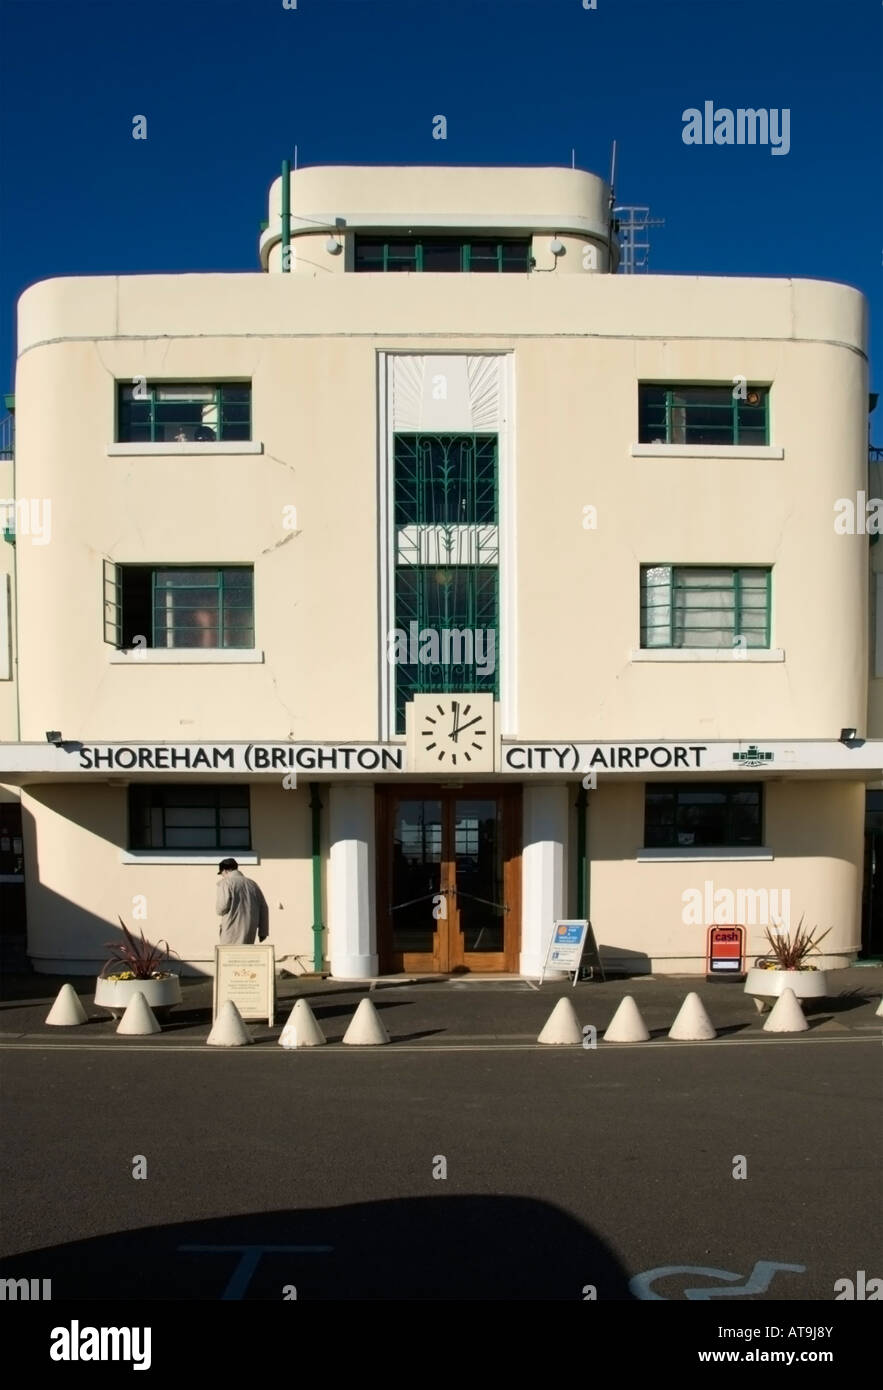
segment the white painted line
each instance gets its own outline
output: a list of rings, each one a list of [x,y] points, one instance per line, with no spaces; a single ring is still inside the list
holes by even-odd
[[[193,1044],[85,1043],[0,1042],[0,1050],[69,1051],[117,1051],[135,1054],[147,1052],[172,1053],[189,1052],[212,1056],[271,1055],[278,1058],[311,1054],[319,1056],[393,1055],[397,1053],[430,1053],[533,1051],[547,1056],[582,1055],[585,1049],[578,1047],[555,1049],[535,1044],[397,1044],[393,1041],[389,1052],[375,1048],[353,1049],[334,1042],[324,1048],[282,1049],[271,1045],[274,1039],[263,1039],[264,1046],[214,1053],[207,1050],[205,1043]],[[719,1038],[698,1042],[673,1040],[665,1038],[638,1043],[603,1044],[592,1050],[592,1056],[612,1055],[635,1048],[664,1052],[686,1047],[708,1050],[718,1047],[840,1045],[870,1043],[878,1044],[880,1039],[855,1035],[815,1037],[802,1034],[794,1037],[778,1036],[751,1038]]]

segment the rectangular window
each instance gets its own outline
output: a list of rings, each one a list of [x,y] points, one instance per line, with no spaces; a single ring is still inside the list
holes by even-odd
[[[639,384],[639,442],[693,445],[767,445],[769,441],[768,418],[769,388],[764,386],[690,386]]]
[[[0,875],[21,876],[24,870],[22,824],[22,810],[19,802],[0,803]]]
[[[653,565],[641,567],[641,648],[769,648],[771,620],[771,569],[767,567],[713,567]]]
[[[251,440],[251,385],[240,383],[223,384],[201,383],[149,383],[145,385],[118,385],[118,442],[155,443],[241,441]]]
[[[395,477],[394,496],[395,526],[400,527],[417,524],[434,526],[474,524],[497,524],[497,435],[454,435],[400,434],[395,437],[394,460]]]
[[[730,847],[757,847],[762,845],[762,783],[647,783],[645,789],[645,814],[644,847],[649,848]]]
[[[527,273],[531,268],[531,238],[484,238],[475,240],[456,236],[436,236],[393,238],[356,235],[354,269],[358,271],[410,271],[431,273],[448,272],[464,272]]]
[[[458,434],[399,434],[394,442],[393,516],[395,559],[394,574],[396,733],[404,733],[406,704],[416,693],[499,692],[498,435]]]
[[[221,786],[188,783],[167,785],[139,782],[129,787],[129,849],[134,850],[172,850],[243,851],[251,849],[249,786],[244,784]]]
[[[105,560],[104,577],[105,642],[125,650],[142,648],[209,649],[227,648],[254,649],[253,568],[248,566],[212,567],[113,565]]]

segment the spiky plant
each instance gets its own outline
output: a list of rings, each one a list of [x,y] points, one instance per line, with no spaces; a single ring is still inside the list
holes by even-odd
[[[804,915],[802,914],[793,936],[779,924],[772,931],[767,927],[766,933],[773,959],[768,958],[764,963],[770,968],[780,970],[806,970],[815,969],[808,961],[808,957],[819,953],[819,945],[829,933],[831,928],[826,929],[820,936],[816,936],[817,928],[810,931],[803,927]]]
[[[103,978],[111,966],[122,966],[126,978],[145,979],[162,977],[169,973],[161,968],[172,953],[167,941],[162,940],[155,945],[147,941],[142,930],[140,936],[140,941],[130,932],[122,918],[118,917],[124,937],[123,941],[105,943],[105,947],[111,954],[101,972]]]

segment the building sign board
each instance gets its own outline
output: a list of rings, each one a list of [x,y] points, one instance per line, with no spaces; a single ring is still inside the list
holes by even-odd
[[[132,741],[95,743],[64,739],[51,743],[0,743],[0,781],[14,782],[17,774],[143,778],[163,775],[205,777],[243,776],[321,780],[416,776],[406,741],[363,743],[281,742],[229,742],[173,743]],[[594,743],[559,742],[499,743],[496,766],[501,775],[523,779],[535,776],[565,780],[590,779],[593,787],[610,777],[682,776],[699,773],[733,777],[752,774],[757,767],[783,774],[790,772],[840,772],[872,781],[883,777],[883,740],[857,741],[849,745],[833,740],[758,743],[721,740],[692,745],[682,741]]]
[[[219,945],[215,947],[215,968],[213,998],[213,1018],[217,1018],[221,1005],[228,999],[233,1002],[244,1020],[266,1020],[271,1027],[274,1021],[275,1003],[275,961],[273,944]]]

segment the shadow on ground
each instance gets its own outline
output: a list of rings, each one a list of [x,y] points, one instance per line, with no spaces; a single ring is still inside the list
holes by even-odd
[[[595,1287],[598,1300],[630,1300],[627,1275],[605,1243],[579,1222],[549,1203],[523,1197],[443,1195],[304,1210],[283,1210],[144,1228],[32,1251],[0,1260],[0,1278],[51,1278],[53,1303],[69,1300],[280,1300],[290,1298],[330,1301],[491,1301],[495,1300],[582,1301],[587,1284]]]

